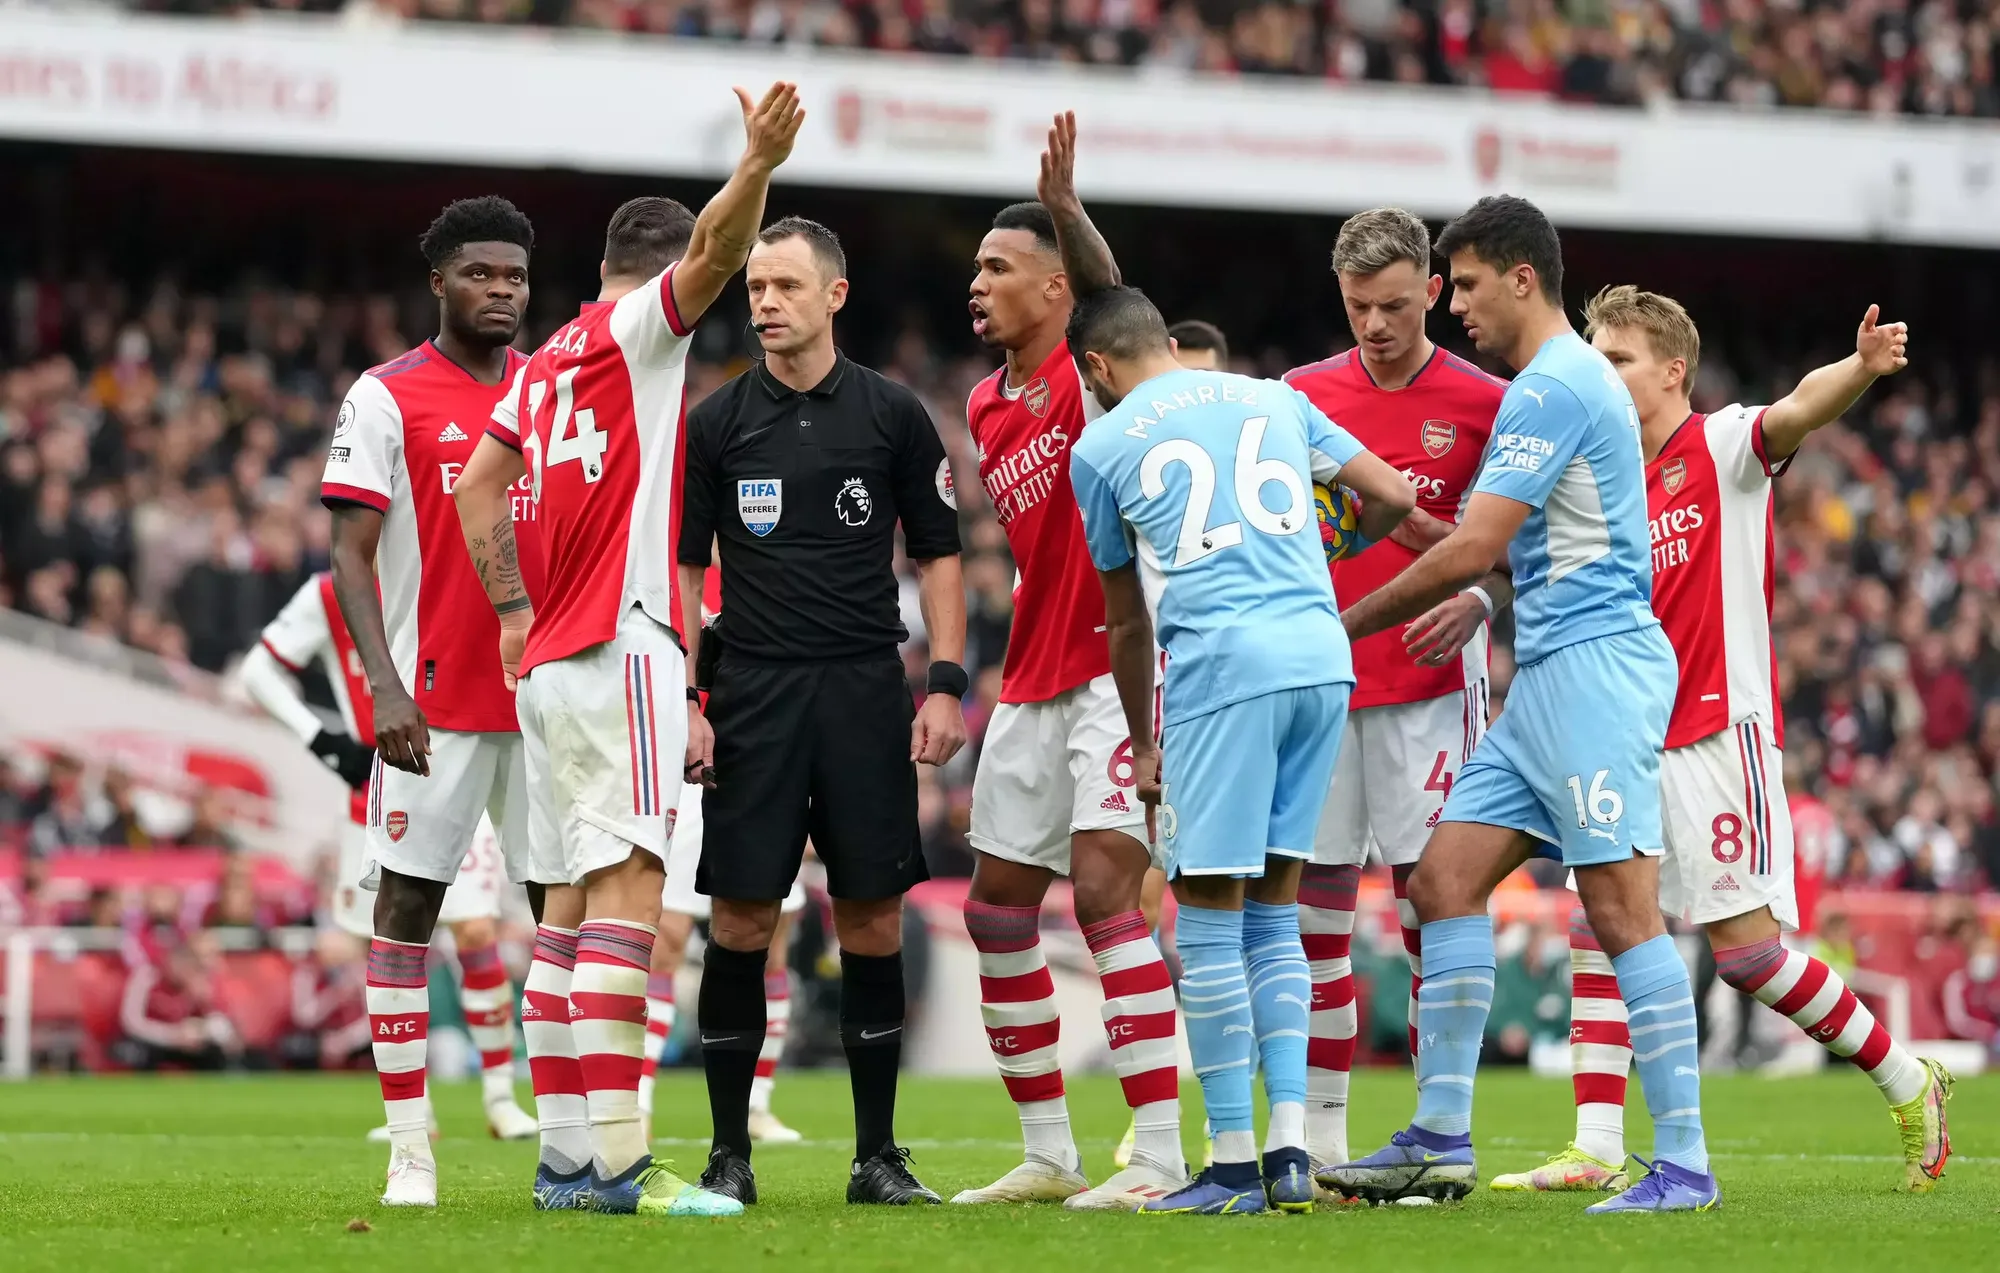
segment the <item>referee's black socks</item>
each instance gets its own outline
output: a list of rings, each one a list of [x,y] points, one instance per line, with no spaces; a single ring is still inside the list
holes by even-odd
[[[752,1152],[747,1117],[758,1058],[766,1032],[764,977],[769,949],[738,952],[711,941],[706,949],[698,999],[698,1021],[715,1143],[747,1160]]]
[[[856,1159],[863,1162],[878,1155],[894,1138],[894,1119],[906,1007],[902,952],[884,956],[863,955],[843,950],[840,1019],[843,1046],[848,1063],[855,1115]]]

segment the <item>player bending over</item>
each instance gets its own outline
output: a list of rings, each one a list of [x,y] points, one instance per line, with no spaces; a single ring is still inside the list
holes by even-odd
[[[238,671],[244,688],[266,712],[297,735],[352,791],[350,822],[343,829],[330,915],[338,927],[365,940],[372,936],[372,918],[361,905],[369,787],[375,763],[374,732],[369,684],[337,603],[330,574],[313,575],[262,632],[260,643],[247,652]],[[451,929],[467,1026],[482,1063],[483,1100],[489,1131],[498,1140],[526,1139],[536,1134],[536,1123],[516,1102],[513,1073],[513,997],[499,953],[496,933],[506,875],[490,820],[482,816],[457,878],[445,892],[437,920]],[[316,661],[331,685],[345,734],[329,729],[299,691],[296,674]],[[388,1142],[389,1130],[385,1125],[369,1132],[369,1140]],[[427,1118],[433,1138],[437,1132],[434,1109]]]
[[[1364,497],[1361,534],[1381,539],[1415,506],[1410,484],[1287,386],[1236,375],[1182,369],[1170,352],[1165,324],[1142,292],[1119,287],[1082,300],[1067,336],[1106,415],[1090,424],[1073,450],[1071,474],[1092,558],[1100,572],[1112,669],[1134,751],[1138,794],[1165,843],[1167,870],[1177,897],[1182,1009],[1214,1136],[1214,1163],[1183,1189],[1142,1203],[1144,1211],[1212,1214],[1310,1210],[1315,1200],[1303,1126],[1310,982],[1299,937],[1296,886],[1334,769],[1353,673],[1317,529],[1311,485],[1337,477]],[[1272,1114],[1260,1164],[1252,1121],[1252,1068],[1260,1064]],[[1154,744],[1155,620],[1168,653],[1162,743]]]
[[[1478,1054],[1493,996],[1495,953],[1487,899],[1502,879],[1544,847],[1560,850],[1648,1045],[1637,1059],[1655,1130],[1658,1160],[1644,1182],[1589,1210],[1705,1210],[1719,1203],[1700,1121],[1698,1051],[1689,977],[1659,916],[1660,761],[1675,684],[1674,654],[1653,614],[1638,415],[1611,365],[1571,329],[1561,304],[1561,248],[1553,225],[1525,199],[1492,195],[1448,225],[1436,244],[1450,266],[1453,306],[1478,347],[1521,369],[1505,393],[1483,467],[1458,526],[1401,574],[1347,609],[1347,626],[1357,639],[1416,616],[1483,576],[1507,550],[1516,584],[1517,672],[1505,711],[1462,767],[1408,887],[1421,927],[1424,979],[1419,1002],[1418,1109],[1411,1125],[1377,1153],[1318,1174],[1325,1185],[1372,1201],[1408,1195],[1461,1198],[1477,1181],[1470,1118]]]
[[[1391,875],[1411,977],[1408,1018],[1411,1053],[1415,1056],[1421,969],[1416,918],[1408,900],[1408,881],[1461,767],[1485,730],[1487,714],[1487,619],[1512,598],[1511,578],[1497,569],[1447,600],[1412,626],[1455,642],[1449,658],[1405,651],[1400,634],[1384,631],[1352,643],[1356,680],[1346,738],[1300,887],[1300,927],[1313,978],[1313,1017],[1308,1052],[1307,1134],[1315,1170],[1348,1160],[1347,1099],[1358,1026],[1350,952],[1359,879],[1372,845]],[[1412,483],[1419,506],[1381,546],[1331,566],[1337,595],[1358,600],[1405,569],[1452,528],[1480,463],[1506,385],[1429,341],[1424,324],[1442,289],[1424,222],[1401,208],[1377,208],[1347,219],[1337,237],[1331,258],[1356,348],[1287,373],[1284,379]]]
[[[1769,623],[1773,577],[1773,481],[1811,433],[1841,416],[1875,380],[1906,366],[1904,324],[1879,324],[1872,305],[1860,325],[1853,355],[1808,374],[1788,396],[1765,408],[1733,406],[1706,415],[1692,411],[1688,397],[1700,353],[1698,329],[1677,301],[1627,285],[1601,291],[1586,308],[1587,334],[1622,377],[1640,413],[1654,574],[1652,605],[1679,659],[1679,688],[1668,727],[1661,777],[1665,840],[1659,899],[1663,911],[1704,928],[1722,980],[1788,1017],[1833,1054],[1853,1061],[1881,1090],[1900,1132],[1908,1191],[1929,1192],[1951,1155],[1945,1108],[1952,1078],[1938,1061],[1915,1057],[1896,1042],[1826,963],[1780,943],[1797,925],[1792,821],[1783,787],[1783,723],[1773,681],[1774,653]],[[1536,1170],[1495,1178],[1495,1189],[1616,1189],[1624,1187],[1623,1104],[1634,1042],[1596,936],[1580,913],[1572,920],[1572,1058],[1579,1127],[1571,1145]]]
[[[754,244],[772,172],[789,154],[803,117],[793,85],[778,82],[755,104],[738,88],[748,143],[730,178],[697,219],[675,200],[641,197],[618,208],[607,230],[600,296],[543,344],[499,407],[456,492],[461,530],[500,623],[499,656],[518,690],[535,823],[533,879],[543,887],[527,1002],[538,1018],[527,1034],[543,1140],[533,1194],[537,1208],[676,1215],[740,1215],[742,1204],[683,1181],[649,1155],[636,1091],[646,1045],[645,994],[678,795],[674,760],[688,778],[710,762],[712,739],[690,694],[680,639],[679,586],[670,554],[688,337]],[[547,585],[532,599],[519,578],[506,491],[525,471],[531,478],[547,555]]]
[[[1038,186],[1040,201],[1003,208],[980,246],[969,305],[975,336],[1006,351],[1006,365],[974,389],[966,413],[980,456],[980,474],[1021,572],[1001,690],[976,773],[969,840],[978,855],[964,915],[979,960],[982,1015],[994,1055],[1023,1125],[1024,1162],[990,1185],[955,1195],[958,1204],[1063,1200],[1075,1209],[1132,1210],[1183,1185],[1172,981],[1142,908],[1144,879],[1153,859],[1135,786],[1134,751],[1112,679],[1102,600],[1069,478],[1071,447],[1102,408],[1088,392],[1064,335],[1076,303],[1120,282],[1110,250],[1088,219],[1073,187],[1075,119],[1064,114],[1051,127]],[[1066,1105],[1054,987],[1039,938],[1041,904],[1056,876],[1070,876],[1076,915],[1106,990],[1103,1013],[1113,1064],[1134,1115],[1134,1146],[1127,1165],[1093,1190],[1084,1176]]]
[[[366,993],[391,1150],[384,1206],[435,1206],[437,1189],[426,1087],[429,943],[443,904],[482,819],[490,818],[511,880],[529,879],[525,777],[515,702],[497,654],[499,627],[482,604],[480,580],[454,538],[450,492],[487,419],[525,359],[511,349],[528,299],[529,221],[507,200],[491,197],[458,201],[445,209],[420,240],[439,305],[440,333],[412,351],[357,378],[340,407],[323,479],[322,500],[333,511],[332,579],[339,610],[372,697],[373,734],[379,759],[370,793],[363,879],[348,882],[376,891]],[[521,537],[531,570],[538,566],[536,539]],[[511,515],[532,516],[527,500],[520,500]],[[511,516],[503,494],[499,517]]]

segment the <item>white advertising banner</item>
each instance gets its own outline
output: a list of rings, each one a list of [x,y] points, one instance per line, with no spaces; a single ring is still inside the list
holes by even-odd
[[[1086,197],[1134,204],[1335,212],[1391,202],[1439,218],[1499,190],[1535,198],[1560,224],[1727,234],[2000,246],[2000,128],[1988,122],[1878,120],[1821,112],[1689,107],[1658,111],[1610,110],[1474,93],[850,54],[569,32],[432,26],[386,29],[297,16],[245,21],[44,14],[0,11],[0,137],[143,146],[695,176],[725,173],[741,141],[732,84],[758,89],[781,76],[799,81],[810,119],[783,179],[789,183],[1018,197],[1030,194],[1049,114],[1075,108],[1082,133],[1081,185]]]

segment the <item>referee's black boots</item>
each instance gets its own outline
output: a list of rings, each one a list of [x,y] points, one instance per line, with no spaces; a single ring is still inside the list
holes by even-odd
[[[712,1151],[699,1183],[702,1189],[733,1199],[747,1206],[755,1205],[758,1201],[756,1181],[750,1163],[725,1146],[718,1145]]]
[[[914,1205],[941,1205],[942,1199],[916,1179],[909,1169],[910,1151],[890,1143],[868,1160],[853,1162],[846,1200],[851,1204]]]

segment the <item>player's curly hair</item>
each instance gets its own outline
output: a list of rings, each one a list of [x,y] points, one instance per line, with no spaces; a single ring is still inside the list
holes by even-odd
[[[1534,268],[1543,297],[1560,307],[1562,300],[1563,264],[1559,237],[1552,223],[1536,205],[1526,199],[1504,194],[1483,197],[1443,228],[1436,241],[1436,254],[1447,259],[1460,251],[1469,250],[1482,262],[1503,273],[1523,264]]]
[[[458,200],[445,207],[420,238],[418,246],[432,269],[441,269],[468,243],[501,242],[514,244],[531,253],[535,242],[532,223],[512,202],[503,197],[490,195]]]

